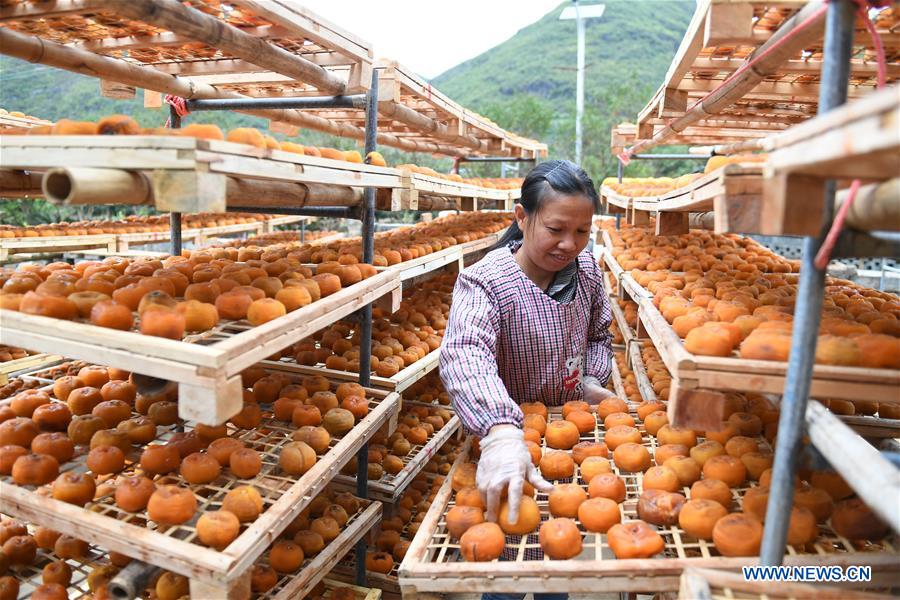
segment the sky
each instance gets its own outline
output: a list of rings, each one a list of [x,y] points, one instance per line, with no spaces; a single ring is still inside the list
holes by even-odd
[[[359,0],[301,0],[302,5],[338,26],[372,44],[376,58],[395,60],[420,75],[429,79],[460,63],[472,58],[512,37],[520,29],[536,21],[559,4],[561,0],[455,0],[451,3],[435,0],[389,0],[385,2],[371,2]]]

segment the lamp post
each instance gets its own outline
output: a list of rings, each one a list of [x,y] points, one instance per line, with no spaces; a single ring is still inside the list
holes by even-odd
[[[575,163],[581,164],[583,142],[582,129],[582,120],[584,105],[584,81],[585,43],[584,39],[585,27],[585,20],[591,18],[599,18],[603,15],[605,8],[604,4],[580,5],[578,0],[573,0],[573,6],[565,8],[560,15],[560,20],[576,19],[577,41],[576,92],[576,116],[575,129],[576,136]]]

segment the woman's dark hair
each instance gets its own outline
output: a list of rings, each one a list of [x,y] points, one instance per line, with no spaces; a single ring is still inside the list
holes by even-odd
[[[539,213],[544,203],[553,192],[566,195],[582,195],[590,200],[596,214],[600,209],[600,201],[593,182],[584,170],[573,162],[565,160],[554,160],[541,163],[533,168],[524,179],[521,191],[521,196],[518,202],[529,216]],[[523,239],[523,233],[515,220],[506,231],[494,248],[503,247],[512,241]]]

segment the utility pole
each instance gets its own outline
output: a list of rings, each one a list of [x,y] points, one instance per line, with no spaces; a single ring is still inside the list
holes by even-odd
[[[576,78],[576,110],[575,133],[576,140],[575,157],[575,163],[581,165],[583,143],[582,122],[584,107],[584,75],[585,53],[585,20],[589,18],[600,18],[604,12],[605,4],[581,6],[578,0],[573,0],[573,6],[564,9],[560,16],[560,20],[576,19],[577,41]]]

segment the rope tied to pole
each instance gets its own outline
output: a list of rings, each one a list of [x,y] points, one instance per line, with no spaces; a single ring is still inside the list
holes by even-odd
[[[830,261],[835,246],[843,230],[847,216],[857,196],[862,182],[858,179],[854,179],[851,184],[846,199],[840,207],[816,256],[814,262],[817,269],[824,270]],[[877,64],[877,77],[876,88],[881,89],[886,85],[887,68],[885,51],[880,35],[869,17],[868,10],[870,6],[882,6],[887,4],[881,0],[877,0],[869,2],[865,0],[852,0],[858,7],[858,13],[872,39],[876,54]]]
[[[190,112],[187,107],[185,98],[168,94],[164,98],[164,103],[172,106],[179,117],[184,117],[191,113]],[[166,119],[165,127],[167,128],[171,127],[171,116]]]

